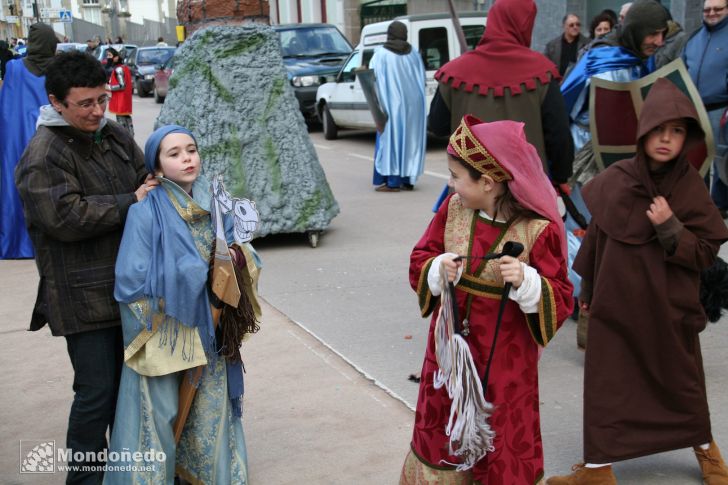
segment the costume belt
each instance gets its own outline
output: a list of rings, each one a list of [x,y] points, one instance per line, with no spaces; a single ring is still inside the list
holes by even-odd
[[[495,299],[499,299],[503,293],[503,284],[496,281],[482,279],[466,273],[463,273],[456,287],[458,289],[472,295],[482,297],[486,297]]]

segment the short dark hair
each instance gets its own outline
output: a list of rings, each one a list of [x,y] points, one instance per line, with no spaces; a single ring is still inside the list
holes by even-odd
[[[580,17],[576,14],[572,12],[568,12],[562,19],[562,25],[565,24],[567,19],[571,16],[573,16],[577,18],[577,20],[580,20]]]
[[[595,31],[599,24],[606,21],[610,24],[610,30],[614,28],[615,23],[610,15],[606,12],[602,12],[593,18],[590,25],[590,34],[592,39],[596,39]]]
[[[71,88],[78,87],[84,87],[93,88],[105,85],[107,81],[106,73],[101,63],[92,56],[86,53],[78,51],[71,51],[57,54],[47,68],[45,74],[45,87],[48,95],[54,95],[60,102],[64,101]]]
[[[609,16],[611,18],[612,22],[611,21],[612,25],[613,26],[617,24],[619,19],[618,15],[614,10],[610,9],[605,9],[599,14],[605,14]]]

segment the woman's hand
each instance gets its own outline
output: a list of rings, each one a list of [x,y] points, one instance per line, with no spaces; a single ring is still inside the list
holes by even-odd
[[[137,202],[142,201],[146,197],[147,193],[155,188],[159,185],[159,181],[151,174],[148,174],[144,182],[135,192]]]
[[[503,256],[498,260],[502,278],[507,283],[511,283],[516,288],[520,287],[524,278],[524,272],[523,267],[518,259],[511,256]]]
[[[238,256],[237,252],[233,247],[229,247],[229,253],[231,257],[234,264],[237,265],[238,265]]]

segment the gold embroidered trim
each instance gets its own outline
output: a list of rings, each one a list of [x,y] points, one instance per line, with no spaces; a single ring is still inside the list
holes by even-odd
[[[449,142],[460,158],[480,172],[489,176],[496,182],[500,182],[512,180],[512,177],[472,133],[465,119],[464,118],[459,126],[450,138]]]
[[[542,295],[539,305],[539,317],[543,338],[543,342],[541,345],[545,346],[554,336],[557,330],[557,324],[556,303],[553,289],[548,279],[541,277]]]
[[[426,261],[422,268],[418,282],[417,291],[420,309],[422,317],[426,317],[433,311],[435,304],[427,282],[427,276],[433,261],[436,258],[432,257]]]

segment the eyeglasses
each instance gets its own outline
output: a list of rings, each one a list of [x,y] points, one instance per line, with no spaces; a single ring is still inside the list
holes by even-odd
[[[86,100],[80,103],[77,103],[66,99],[63,103],[67,108],[69,103],[85,111],[89,111],[96,107],[97,105],[103,107],[109,102],[110,96],[106,95],[101,95],[96,101],[92,100]]]
[[[704,8],[703,11],[704,14],[709,14],[712,12],[716,13],[720,13],[728,7],[726,6],[722,6],[724,7],[712,7]]]
[[[575,23],[572,23],[568,24],[568,27],[580,27],[581,25],[581,23],[577,23],[579,22]]]

